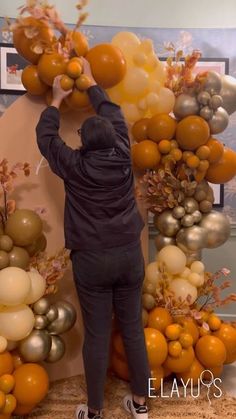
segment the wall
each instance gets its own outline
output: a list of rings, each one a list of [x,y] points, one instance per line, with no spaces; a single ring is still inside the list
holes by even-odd
[[[225,28],[235,27],[236,23],[235,18],[235,0],[228,0],[225,3],[220,0],[164,0],[102,0],[90,0],[88,8],[90,15],[86,23],[92,25],[127,26],[140,27],[201,28],[205,27],[212,28],[212,27]],[[56,5],[62,16],[64,21],[68,23],[74,23],[76,16],[74,7],[78,1],[72,0],[51,0],[51,3]],[[21,6],[24,2],[21,0],[1,0],[0,5],[0,16],[16,17],[17,7]]]

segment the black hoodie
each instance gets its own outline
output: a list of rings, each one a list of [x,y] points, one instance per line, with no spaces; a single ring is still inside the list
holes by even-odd
[[[101,87],[95,85],[87,90],[92,104],[97,114],[109,119],[113,125],[117,136],[115,147],[94,151],[88,151],[82,155],[79,150],[74,150],[66,145],[59,136],[59,129],[60,115],[58,110],[52,106],[43,111],[36,129],[38,146],[42,154],[48,161],[53,172],[63,179],[66,193],[65,202],[64,224],[65,234],[65,245],[68,249],[91,250],[99,250],[124,245],[139,240],[144,223],[138,210],[134,195],[134,183],[130,153],[130,146],[127,128],[119,106],[111,102]]]

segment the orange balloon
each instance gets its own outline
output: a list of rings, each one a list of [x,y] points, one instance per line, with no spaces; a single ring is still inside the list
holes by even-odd
[[[132,146],[132,154],[133,162],[135,166],[140,169],[153,169],[159,164],[161,157],[157,144],[150,140],[144,140],[139,143]]]
[[[154,115],[150,120],[148,126],[148,138],[152,139],[154,141],[158,142],[162,140],[163,139],[169,140],[173,138],[175,134],[177,124],[176,120],[167,114],[157,114],[159,115]]]
[[[99,44],[94,47],[87,52],[86,58],[89,62],[91,66],[93,76],[98,84],[105,88],[110,88],[114,86],[120,82],[124,78],[126,71],[126,62],[124,57],[120,49],[114,45],[108,44]]]
[[[176,139],[182,149],[187,150],[194,150],[205,144],[209,140],[210,131],[208,123],[204,119],[199,116],[191,115],[184,118],[178,123],[176,131]]]
[[[167,309],[163,307],[156,307],[149,312],[148,321],[148,327],[156,329],[163,333],[164,333],[167,326],[171,324],[173,320],[171,315]]]
[[[206,368],[213,367],[221,365],[225,362],[226,358],[226,348],[224,344],[218,337],[211,335],[205,335],[200,338],[197,343],[195,349],[196,356],[201,364],[205,366]]]
[[[28,65],[30,66],[25,67],[22,73],[21,79],[24,86],[28,93],[32,94],[33,95],[41,95],[45,93],[48,89],[48,85],[42,82],[40,78],[39,79],[38,69],[36,65]]]
[[[212,183],[216,184],[225,183],[231,180],[236,174],[236,152],[231,149],[225,147],[223,155],[218,163],[212,164],[210,166],[206,174],[206,180]]]
[[[219,365],[221,366],[212,367],[208,368],[212,373],[215,379],[216,378],[217,378],[221,376],[223,371],[223,365]],[[212,381],[212,376],[207,370],[204,374],[204,379],[210,381]]]
[[[73,79],[77,79],[81,74],[82,70],[82,66],[80,62],[76,60],[70,60],[67,65],[66,69],[66,73],[69,77]]]
[[[193,384],[193,385],[197,385],[199,381],[200,377],[202,373],[205,369],[195,357],[189,369],[186,371],[179,373],[176,374],[178,379],[182,379],[184,383],[187,383],[189,379],[190,379]]]
[[[15,410],[17,402],[15,396],[11,394],[7,394],[6,397],[6,402],[4,407],[2,411],[3,414],[10,414]]]
[[[234,327],[227,323],[222,323],[220,328],[215,332],[212,334],[217,337],[224,343],[226,350],[226,359],[224,363],[226,364],[233,363],[236,359],[236,330]]]
[[[27,17],[21,19],[21,26],[13,30],[13,42],[14,46],[19,54],[28,61],[35,64],[39,61],[41,54],[37,54],[33,52],[31,48],[35,42],[40,40],[46,45],[50,46],[54,35],[52,30],[44,23],[42,21],[31,16]],[[32,27],[36,29],[34,36],[31,35],[29,39],[25,34],[25,31],[31,31]]]
[[[193,345],[195,345],[199,338],[199,332],[198,327],[196,321],[191,318],[182,318],[177,320],[180,325],[181,325],[183,329],[182,331],[191,335],[193,339]]]
[[[150,368],[153,369],[162,365],[166,358],[168,353],[168,347],[167,342],[163,334],[157,330],[152,328],[144,328],[145,338],[148,357]]]
[[[13,376],[14,375],[8,374],[3,374],[0,378],[0,391],[2,391],[6,394],[7,394],[11,392],[15,384],[15,380]]]
[[[129,381],[130,379],[130,375],[127,363],[123,360],[114,352],[112,355],[111,363],[111,367],[112,369],[118,377],[126,381]]]
[[[143,118],[134,123],[134,124],[132,127],[132,134],[136,142],[139,142],[147,138],[147,132],[148,126],[150,119],[148,118]]]
[[[188,370],[193,362],[194,358],[194,351],[192,347],[190,347],[186,349],[182,349],[181,354],[178,358],[168,355],[168,356],[163,366],[176,373],[180,373]]]
[[[90,105],[90,100],[88,95],[86,91],[83,92],[78,90],[77,88],[74,88],[72,92],[69,96],[66,97],[65,102],[70,108],[75,109],[84,109],[88,108],[91,104]]]
[[[70,77],[67,75],[63,75],[61,78],[60,83],[63,90],[67,91],[72,89],[74,85],[74,80]]]
[[[71,35],[73,43],[73,47],[75,51],[75,53],[79,56],[85,56],[87,53],[89,49],[89,46],[88,41],[85,35],[82,33],[78,31],[71,31]]]
[[[16,397],[18,403],[24,405],[35,405],[39,403],[46,395],[48,391],[49,385],[49,378],[47,373],[45,369],[41,366],[37,364],[31,363],[26,363],[21,366],[13,373],[15,380],[15,386],[12,394]]]
[[[11,418],[11,414],[0,414],[0,419],[10,419]]]
[[[164,373],[164,368],[161,366],[151,370],[151,378],[155,379],[151,381],[151,387],[154,388],[155,388],[156,392],[160,388],[164,377],[165,371]]]
[[[17,405],[13,413],[15,414],[13,415],[26,415],[28,414],[34,409],[35,405],[22,405],[17,403]]]
[[[125,349],[122,337],[121,335],[117,333],[113,337],[113,347],[117,355],[125,361],[127,360]]]
[[[13,360],[14,370],[18,368],[24,363],[24,361],[22,357],[17,351],[18,350],[15,350],[11,352]]]
[[[11,374],[13,371],[14,367],[13,362],[13,358],[10,352],[6,351],[0,354],[0,376],[4,375],[5,374]]]
[[[75,83],[78,90],[83,91],[87,90],[91,85],[91,79],[87,76],[83,74],[81,76],[76,79]]]
[[[52,86],[55,78],[56,76],[64,74],[66,71],[66,66],[67,64],[64,57],[58,53],[54,52],[55,53],[44,53],[41,57],[38,63],[38,73],[41,80],[45,83],[50,86]]]
[[[206,145],[210,150],[210,154],[208,158],[208,161],[211,163],[216,163],[220,160],[223,155],[224,151],[224,147],[222,143],[218,140],[215,138],[211,137],[206,144]]]

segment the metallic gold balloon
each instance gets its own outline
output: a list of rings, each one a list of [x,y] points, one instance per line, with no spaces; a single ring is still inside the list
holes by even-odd
[[[236,111],[236,78],[233,77],[228,75],[222,75],[221,77],[222,83],[222,87],[220,93],[221,96],[223,100],[223,104],[222,106],[227,112],[230,115]]]
[[[197,115],[199,111],[199,105],[197,100],[195,96],[193,96],[184,93],[179,95],[176,99],[173,111],[177,119],[181,119],[187,116],[192,115]]]
[[[212,119],[213,115],[213,111],[209,106],[205,106],[201,108],[200,113],[199,113],[201,117],[205,119],[206,121],[210,121],[208,120]]]
[[[212,210],[212,206],[213,208],[212,202],[211,202],[207,200],[204,200],[200,202],[199,207],[199,208],[202,213],[208,213]]]
[[[208,71],[206,80],[205,81],[203,85],[203,90],[207,91],[211,95],[215,95],[220,93],[222,86],[221,78],[220,74],[214,71]]]
[[[48,320],[48,322],[51,322],[55,320],[56,318],[57,320],[58,315],[58,311],[57,307],[53,306],[51,306],[48,311],[46,315],[46,316]]]
[[[9,236],[5,235],[1,235],[0,238],[0,249],[6,252],[8,252],[12,250],[14,243],[13,245],[13,241]]]
[[[58,361],[64,356],[65,352],[65,344],[63,340],[60,336],[51,336],[52,346],[51,344],[51,349],[45,361],[49,363],[53,363]]]
[[[28,246],[26,246],[26,249],[30,256],[33,256],[40,252],[43,252],[46,248],[47,244],[47,240],[45,235],[43,233],[40,237],[31,244]]]
[[[50,304],[49,300],[45,297],[42,298],[41,298],[36,302],[35,302],[33,306],[33,310],[35,314],[42,315],[46,314],[49,310],[50,308]]]
[[[193,226],[194,222],[194,219],[192,215],[190,214],[186,214],[181,220],[181,224],[185,227],[189,227]]]
[[[229,121],[229,116],[225,109],[221,107],[219,107],[215,112],[213,115],[213,117],[208,121],[210,129],[211,134],[216,134],[220,133],[224,131],[228,125]]]
[[[48,355],[51,349],[52,343],[51,337],[49,333],[45,330],[33,330],[30,335],[21,341],[18,347],[19,352],[23,357],[25,361],[30,362],[40,362],[44,360]]]
[[[193,262],[198,261],[200,261],[202,258],[202,254],[200,249],[199,251],[193,252],[188,252],[190,253],[186,252],[186,254],[185,252],[187,260],[186,264],[189,268],[191,266]]]
[[[227,217],[223,213],[216,211],[211,211],[210,213],[203,216],[202,220],[199,225],[206,231],[207,235],[206,248],[215,248],[220,246],[226,242],[230,235],[230,223]]]
[[[211,98],[210,102],[209,103],[209,107],[210,107],[214,110],[215,110],[223,105],[223,100],[221,96],[219,95],[213,95]]]
[[[72,304],[69,303],[65,301],[59,301],[52,305],[55,306],[58,310],[58,317],[54,321],[49,324],[48,329],[49,333],[53,335],[60,334],[64,333],[72,328],[76,320],[76,312]]]
[[[200,222],[202,218],[202,215],[200,211],[198,210],[197,210],[192,213],[193,220],[194,218],[194,223],[196,223],[196,224]]]
[[[166,210],[159,215],[155,215],[154,220],[154,224],[157,229],[165,236],[172,237],[176,235],[180,228],[180,221],[173,217],[172,212],[171,210]]]
[[[174,208],[172,212],[173,217],[177,219],[181,219],[185,214],[185,210],[183,206],[178,206]]]
[[[188,252],[195,252],[202,249],[206,247],[207,241],[207,232],[204,228],[194,225],[194,226],[182,229],[181,229],[177,235],[176,240],[178,247],[184,251],[185,253]]]
[[[6,251],[0,250],[0,270],[5,268],[9,266],[9,263],[10,261],[8,253]]]
[[[34,242],[42,233],[42,220],[34,211],[26,209],[17,209],[14,213],[10,215],[8,219],[6,224],[5,233],[11,237],[13,241],[16,246],[27,246]]]
[[[155,245],[157,250],[161,250],[164,247],[168,245],[175,245],[175,239],[172,237],[163,236],[160,232],[155,238]]]
[[[38,330],[41,330],[46,328],[48,324],[48,320],[46,316],[44,315],[36,315],[35,317],[35,321],[34,328]]]
[[[30,258],[28,253],[24,248],[20,247],[14,246],[9,254],[10,266],[14,267],[18,267],[22,269],[27,269],[27,268],[29,264]]]
[[[197,99],[200,104],[205,106],[208,105],[209,102],[211,98],[211,95],[206,91],[202,91],[198,94]]]
[[[190,197],[189,197],[184,199],[183,204],[185,211],[187,214],[191,214],[195,211],[199,209],[199,205],[197,201],[194,198]]]

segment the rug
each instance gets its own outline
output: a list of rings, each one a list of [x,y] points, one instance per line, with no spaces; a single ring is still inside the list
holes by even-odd
[[[164,385],[162,395],[167,396],[149,400],[149,419],[161,418],[170,419],[194,418],[203,419],[211,419],[215,418],[222,419],[231,419],[236,418],[236,398],[228,397],[223,390],[223,395],[219,399],[215,398],[210,394],[209,400],[207,396],[207,388],[202,385],[200,397],[194,399],[189,395],[185,398],[183,392],[183,388],[179,387],[180,393],[180,397],[170,397],[173,382],[169,381]],[[27,418],[50,419],[56,418],[59,419],[74,419],[74,411],[77,404],[82,402],[86,402],[86,384],[83,376],[77,376],[65,380],[61,380],[53,383],[47,397]],[[128,384],[120,380],[113,376],[108,376],[105,394],[104,411],[104,419],[128,419],[130,416],[124,410],[122,406],[122,400],[124,396],[129,390]],[[15,419],[22,419],[22,416],[15,416]]]

